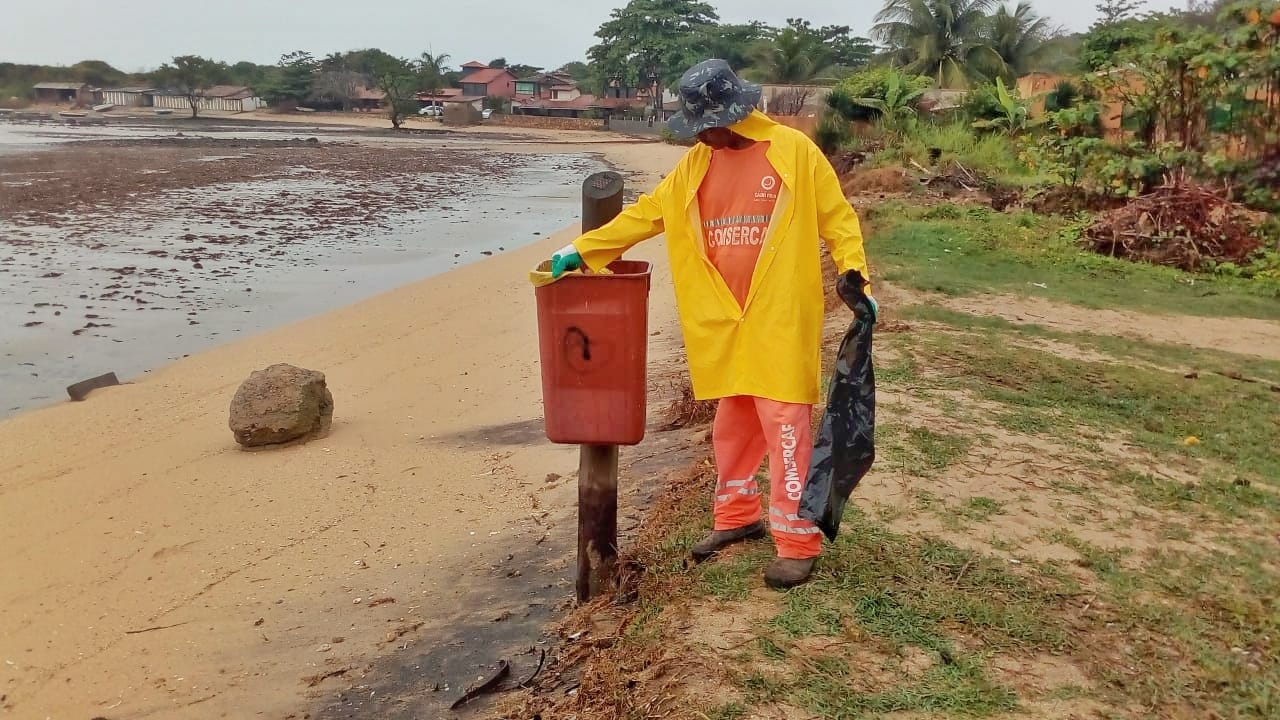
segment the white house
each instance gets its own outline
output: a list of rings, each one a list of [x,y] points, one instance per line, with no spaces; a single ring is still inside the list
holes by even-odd
[[[262,100],[254,95],[250,88],[239,86],[213,86],[202,92],[198,102],[198,109],[229,112],[248,112],[263,106]],[[190,110],[190,105],[186,96],[156,93],[154,97],[154,107],[178,110]]]

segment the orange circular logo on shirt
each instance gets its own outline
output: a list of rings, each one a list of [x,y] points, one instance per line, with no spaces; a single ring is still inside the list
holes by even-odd
[[[765,175],[761,181],[761,186],[764,191],[771,191],[777,186],[777,179],[770,175]]]

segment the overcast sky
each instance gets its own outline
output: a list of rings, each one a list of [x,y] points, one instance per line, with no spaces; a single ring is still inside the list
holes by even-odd
[[[274,64],[282,53],[302,48],[316,55],[375,46],[397,55],[415,57],[428,50],[451,55],[454,66],[474,59],[484,62],[503,55],[510,61],[552,68],[582,57],[594,41],[593,33],[621,0],[0,0],[0,61],[46,64],[69,64],[85,59],[102,59],[128,72],[152,69],[175,55],[196,54],[230,62],[243,60]],[[780,25],[789,15],[810,19],[815,25],[834,24],[850,25],[858,34],[866,34],[881,0],[712,0],[726,23],[757,19]],[[1094,18],[1094,0],[1067,3],[1033,0],[1033,5],[1070,29],[1086,29]]]

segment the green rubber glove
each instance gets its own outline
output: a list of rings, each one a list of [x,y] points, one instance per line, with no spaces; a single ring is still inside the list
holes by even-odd
[[[581,257],[573,245],[569,245],[552,255],[552,271],[553,279],[558,279],[567,272],[578,270],[584,265]]]
[[[871,320],[872,324],[876,324],[878,317],[878,304],[874,297],[868,294],[867,298],[871,308]]]

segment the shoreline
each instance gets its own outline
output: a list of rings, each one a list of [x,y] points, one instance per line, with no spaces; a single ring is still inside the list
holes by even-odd
[[[259,139],[275,128],[241,132],[217,123],[183,126],[182,138],[151,127],[112,128],[125,136],[75,136],[71,142],[52,142],[22,156],[0,157],[9,171],[0,177],[15,187],[7,201],[9,247],[0,246],[0,269],[13,289],[0,308],[8,337],[5,368],[0,368],[0,418],[60,401],[67,385],[111,370],[124,380],[145,375],[163,363],[398,287],[462,264],[534,242],[563,227],[577,215],[577,177],[596,170],[583,163],[616,169],[611,148],[488,141],[471,137],[384,137],[356,132],[323,134],[324,142],[302,141],[303,133],[286,132],[292,139]],[[132,170],[132,177],[106,183],[95,179],[96,154]],[[60,212],[40,215],[53,184],[76,189],[55,191]],[[410,171],[418,155],[425,175],[399,175]],[[414,190],[400,195],[403,176]],[[282,202],[291,193],[303,201]]]
[[[302,680],[345,668],[362,678],[376,667],[396,667],[404,654],[468,618],[490,623],[492,606],[459,606],[504,591],[499,567],[512,547],[530,548],[530,572],[562,597],[574,524],[564,520],[577,495],[571,478],[577,454],[543,439],[532,294],[526,271],[574,235],[572,228],[521,248],[162,366],[134,384],[97,391],[85,403],[60,403],[0,421],[0,530],[11,570],[0,601],[7,613],[0,637],[2,707],[23,715],[193,718],[298,712],[352,677],[309,683]],[[227,407],[236,387],[252,370],[286,361],[327,373],[337,406],[329,437],[265,454],[238,451],[226,426]],[[665,263],[656,263],[651,303],[651,369],[680,357],[679,336]],[[610,150],[611,162],[633,176],[629,188],[647,189],[678,160],[681,149],[647,144]],[[648,260],[662,257],[660,240],[631,254]]]

